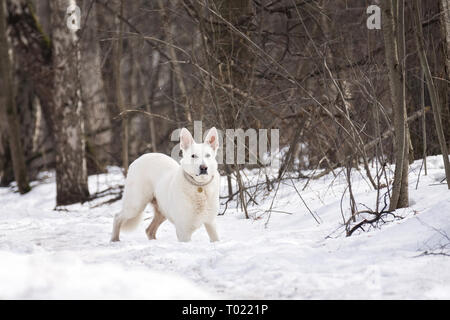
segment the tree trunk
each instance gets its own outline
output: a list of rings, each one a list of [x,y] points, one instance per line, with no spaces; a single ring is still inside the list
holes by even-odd
[[[138,73],[139,83],[142,89],[144,88],[142,92],[144,98],[145,104],[145,110],[150,114],[152,114],[152,107],[154,103],[155,90],[159,77],[161,67],[160,60],[160,56],[159,52],[155,50],[153,53],[152,58],[150,62],[150,67],[151,73],[149,86],[147,86],[144,80],[144,76],[142,72],[142,68],[138,68]],[[144,129],[143,131],[147,133],[146,137],[150,142],[150,150],[153,152],[157,152],[157,146],[156,131],[155,122],[153,116],[149,116],[148,119],[144,125]]]
[[[443,119],[444,134],[447,140],[450,140],[450,96],[449,83],[448,79],[450,79],[450,0],[441,0],[440,3],[441,4],[440,9],[441,14],[440,15],[441,37],[443,43],[442,50],[442,58],[444,59],[446,68],[440,68],[441,63],[439,60],[438,70],[440,69],[439,76],[441,76],[443,80],[440,80],[440,95],[442,98],[441,105],[443,106],[442,115]]]
[[[184,110],[185,120],[190,123],[193,121],[188,101],[188,95],[185,83],[182,74],[181,68],[178,61],[178,56],[175,47],[174,48],[173,34],[175,31],[173,25],[169,19],[169,13],[171,1],[169,1],[165,5],[162,0],[158,0],[158,4],[160,11],[163,24],[164,33],[168,43],[168,50],[171,61],[171,65],[179,88],[181,92],[182,98],[182,103]],[[166,6],[169,6],[168,11],[166,8]]]
[[[56,167],[57,205],[66,205],[87,200],[89,196],[89,192],[87,180],[87,171],[85,153],[85,141],[84,124],[82,114],[83,107],[80,93],[79,70],[80,56],[77,35],[66,27],[66,9],[76,1],[64,0],[50,1],[52,30],[52,63],[54,72],[53,85],[53,101],[54,108],[52,115],[54,126],[56,157]]]
[[[86,128],[87,160],[88,173],[95,173],[104,172],[105,161],[108,161],[106,152],[101,147],[110,144],[110,130],[105,131],[102,129],[110,127],[103,80],[101,73],[101,63],[99,43],[97,33],[98,27],[97,18],[97,3],[84,1],[81,9],[84,18],[83,35],[80,41],[80,49],[82,53],[80,66],[81,92],[84,116]],[[96,134],[98,132],[102,133]]]
[[[121,64],[123,45],[123,21],[124,20],[120,19],[119,24],[119,29],[118,38],[115,44],[114,49],[114,72],[115,88],[116,102],[120,111],[121,112],[126,111],[121,85]],[[122,117],[121,128],[122,126],[121,142],[122,140],[122,149],[121,154],[122,164],[124,171],[125,177],[127,174],[129,162],[128,144],[129,136],[129,131],[128,127],[129,123],[128,117],[125,112]],[[122,0],[120,2],[120,15],[123,16],[123,8],[124,4]]]
[[[446,57],[445,61],[447,71],[447,75],[450,75],[450,0],[440,0],[441,10],[441,25],[444,41],[445,39]]]
[[[388,70],[390,93],[394,117],[395,142],[394,147],[396,168],[395,169],[393,187],[390,203],[390,210],[409,206],[408,187],[408,158],[407,121],[404,85],[404,61],[403,63],[404,52],[400,49],[404,48],[403,35],[398,31],[403,19],[399,19],[399,15],[403,15],[403,12],[398,12],[399,5],[397,0],[385,0],[381,1],[383,13],[383,32],[385,47],[385,57]]]
[[[46,31],[50,29],[50,18],[47,1],[40,1],[36,12],[30,2],[23,0],[15,1],[7,1],[9,33],[13,47],[16,67],[16,76],[21,85],[21,89],[18,93],[18,112],[23,117],[24,112],[35,112],[32,116],[27,116],[23,119],[32,119],[38,121],[37,117],[42,116],[44,120],[45,128],[39,124],[38,132],[26,128],[28,136],[24,141],[27,145],[24,159],[33,158],[30,153],[34,153],[37,146],[43,150],[54,149],[54,127],[52,114],[54,111],[52,93],[53,84],[52,51],[50,38]],[[40,165],[46,168],[55,163],[53,151],[49,156],[42,157]],[[30,111],[23,111],[29,108],[25,104],[32,99],[33,106],[36,103],[36,110],[32,106]],[[36,141],[41,141],[41,147],[35,145]],[[33,147],[29,147],[31,138]],[[33,99],[34,94],[38,99]],[[41,20],[45,24],[40,24]]]
[[[448,156],[448,152],[447,143],[446,143],[443,129],[441,115],[442,115],[441,106],[438,93],[432,77],[426,54],[423,36],[422,23],[421,25],[420,2],[417,0],[413,0],[413,16],[415,37],[419,56],[422,69],[424,73],[431,101],[435,125],[441,150],[442,153],[445,171],[448,188],[450,189],[450,164]]]
[[[116,99],[115,65],[117,48],[116,44],[117,40],[111,40],[107,41],[100,41],[100,54],[104,60],[101,67],[101,72],[104,88],[108,118],[111,127],[109,148],[107,149],[110,157],[109,164],[117,165],[121,165],[121,154],[122,146],[121,135],[122,129],[120,123],[121,120],[117,118],[120,112]],[[113,13],[107,10],[105,6],[101,5],[96,7],[96,15],[97,25],[102,27],[98,29],[100,40],[111,39],[111,30],[116,30],[119,19],[114,11]],[[116,10],[116,2],[114,2],[110,5]],[[98,4],[101,2],[95,2]]]
[[[426,177],[427,173],[427,163],[426,159],[427,153],[427,145],[426,124],[426,119],[425,104],[425,100],[424,73],[422,69],[421,71],[421,78],[420,76],[421,82],[420,95],[421,105],[421,109],[423,112],[423,114],[421,118],[422,128],[422,147],[423,149],[422,154],[424,170],[424,174]]]
[[[9,46],[6,31],[5,1],[1,0],[0,3],[0,100],[1,116],[6,118],[5,123],[7,130],[14,175],[20,193],[23,194],[29,191],[30,187],[28,182],[27,169],[25,162],[21,139],[20,125],[16,106],[11,66],[9,55]]]
[[[251,22],[252,8],[252,1],[246,0],[232,0],[226,1],[216,0],[202,4],[202,11],[207,14],[203,24],[207,46],[208,64],[211,72],[220,83],[213,82],[212,90],[216,104],[217,120],[222,128],[241,127],[246,100],[236,96],[233,91],[225,92],[220,85],[229,85],[246,93],[251,86],[252,80],[251,74],[255,57],[254,53],[249,48],[248,43],[232,28],[228,24],[240,31],[247,33]],[[225,172],[227,173],[229,198],[232,197],[231,173],[235,170],[238,187],[239,199],[246,218],[250,218],[247,211],[247,201],[243,188],[244,184],[240,172],[240,165],[225,164]],[[207,18],[217,22],[217,26],[207,22]],[[244,73],[240,70],[248,70]]]

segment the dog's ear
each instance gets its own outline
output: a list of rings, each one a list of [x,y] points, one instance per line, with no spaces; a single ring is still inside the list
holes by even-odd
[[[191,134],[186,128],[182,128],[180,134],[180,145],[181,149],[185,151],[186,150],[193,144],[194,140]]]
[[[219,145],[218,137],[218,133],[215,127],[212,127],[208,132],[208,133],[205,139],[205,143],[209,144],[214,151],[217,151],[217,149]]]

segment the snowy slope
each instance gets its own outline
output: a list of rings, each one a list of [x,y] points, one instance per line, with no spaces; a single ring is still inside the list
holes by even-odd
[[[269,214],[264,212],[272,204],[273,192],[265,198],[258,198],[259,206],[249,208],[254,219],[246,219],[234,203],[229,204],[225,215],[217,218],[220,243],[210,243],[204,229],[197,231],[191,243],[178,243],[173,226],[167,222],[162,225],[155,241],[147,241],[144,230],[152,215],[151,208],[146,208],[145,219],[136,231],[122,234],[120,243],[109,243],[113,214],[119,210],[121,202],[95,207],[102,199],[66,207],[67,211],[55,211],[55,183],[52,174],[33,184],[33,190],[22,197],[10,188],[0,188],[0,299],[82,298],[205,299],[444,299],[450,299],[450,257],[442,255],[421,255],[425,251],[436,254],[444,246],[444,252],[449,254],[450,216],[450,191],[440,182],[444,177],[442,157],[428,157],[428,176],[421,175],[417,191],[415,187],[421,162],[415,162],[410,168],[410,191],[411,207],[396,211],[405,219],[392,221],[377,229],[359,233],[347,238],[342,227],[341,198],[346,185],[344,174],[335,177],[330,174],[316,181],[310,181],[305,190],[301,191],[307,181],[299,180],[294,183],[308,206],[318,218],[319,225],[307,209],[288,179],[280,186],[267,224]],[[372,190],[361,172],[354,171],[352,177],[356,201],[374,208],[376,191]],[[91,192],[95,192],[124,181],[117,168],[112,168],[108,174],[89,177]],[[345,195],[342,204],[344,213],[348,216],[348,199]]]

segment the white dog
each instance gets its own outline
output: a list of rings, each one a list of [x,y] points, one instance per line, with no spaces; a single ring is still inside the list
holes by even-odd
[[[159,226],[167,219],[175,225],[178,240],[183,242],[190,241],[192,235],[195,230],[204,225],[211,241],[219,241],[214,221],[219,209],[219,182],[220,178],[217,168],[216,154],[218,147],[218,141],[217,130],[213,127],[209,131],[203,144],[197,144],[188,130],[183,128],[180,133],[180,145],[183,155],[180,165],[169,156],[159,153],[149,153],[141,156],[130,165],[125,184],[122,209],[114,218],[113,228],[111,241],[119,241],[120,229],[128,230],[139,224],[143,212],[147,204],[152,203],[154,210],[154,217],[146,231],[148,239],[156,239],[156,233]]]

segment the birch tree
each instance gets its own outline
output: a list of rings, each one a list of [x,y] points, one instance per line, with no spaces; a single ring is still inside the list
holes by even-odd
[[[53,95],[54,109],[52,114],[54,126],[56,157],[56,169],[57,205],[65,205],[84,201],[90,196],[87,182],[87,171],[85,153],[85,137],[82,113],[82,104],[78,71],[80,59],[77,35],[66,26],[67,18],[66,11],[70,5],[76,4],[73,0],[50,1],[51,17],[52,60],[53,70]]]

